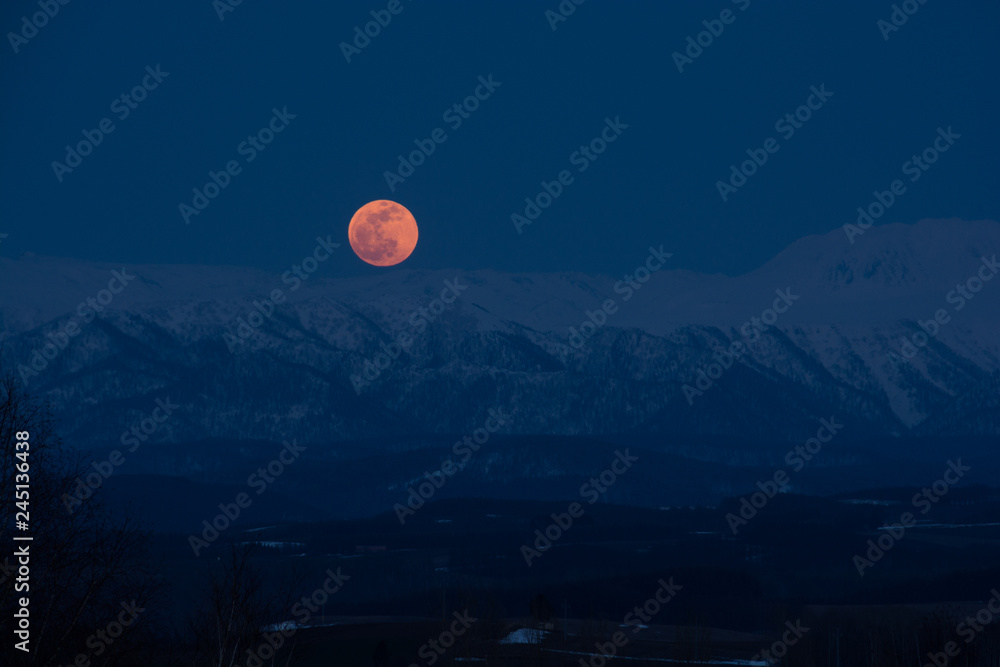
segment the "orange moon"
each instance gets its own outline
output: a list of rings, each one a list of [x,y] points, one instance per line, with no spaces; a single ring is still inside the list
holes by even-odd
[[[414,217],[406,208],[395,202],[387,200],[377,200],[364,205],[355,213],[350,222],[348,232],[350,245],[359,258],[368,263],[377,266],[393,266],[407,259],[415,248],[418,237],[418,228]]]

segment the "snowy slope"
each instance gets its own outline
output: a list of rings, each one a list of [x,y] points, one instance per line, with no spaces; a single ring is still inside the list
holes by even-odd
[[[872,228],[850,243],[842,230],[801,239],[754,272],[734,277],[665,269],[654,274],[627,302],[614,288],[618,277],[559,274],[394,270],[375,277],[311,281],[292,292],[279,276],[237,267],[107,265],[35,256],[0,260],[0,324],[5,332],[4,367],[24,369],[54,334],[75,320],[82,332],[43,369],[23,377],[58,406],[68,433],[83,441],[116,437],[149,410],[155,396],[167,395],[186,406],[156,434],[161,439],[216,437],[343,439],[416,431],[463,432],[482,424],[486,405],[507,405],[515,417],[505,430],[522,433],[605,433],[646,432],[761,433],[776,429],[798,438],[817,416],[834,410],[868,433],[998,433],[996,388],[1000,372],[1000,280],[987,284],[959,311],[945,297],[1000,251],[1000,225],[989,221],[932,220]],[[742,325],[772,307],[778,289],[798,297],[786,313],[706,392],[691,402],[684,392],[712,362],[711,354],[735,341],[747,342]],[[136,276],[93,323],[82,322],[76,306],[106,287],[116,269]],[[247,339],[234,342],[253,305],[279,287],[288,299]],[[413,337],[411,349],[359,389],[355,380],[401,332]],[[952,318],[912,359],[900,358],[903,342],[940,308]],[[619,308],[580,349],[570,345],[569,332],[609,298]],[[426,327],[413,325],[416,318],[455,280],[467,289]]]

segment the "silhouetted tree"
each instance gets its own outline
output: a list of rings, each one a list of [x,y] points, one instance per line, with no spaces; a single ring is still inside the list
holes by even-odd
[[[530,614],[535,621],[544,623],[550,620],[554,612],[554,609],[551,604],[543,594],[539,593],[533,597],[529,605]]]
[[[149,537],[130,516],[112,514],[96,494],[82,502],[68,502],[82,477],[93,471],[86,468],[83,457],[66,447],[57,435],[48,405],[28,394],[12,373],[0,371],[0,543],[6,545],[0,565],[0,608],[0,664],[69,664],[83,653],[93,665],[119,665],[122,657],[135,652],[155,613],[146,609],[159,584],[149,565],[148,549]],[[27,653],[15,647],[16,612],[21,598],[28,598],[30,640]],[[13,550],[27,548],[26,564],[14,561]],[[129,618],[129,622],[120,633],[115,624]],[[32,541],[12,541],[14,536],[32,536]],[[23,565],[27,568],[27,579],[17,571]],[[27,518],[27,530],[16,522]]]
[[[262,573],[253,563],[253,558],[261,550],[254,544],[231,544],[228,554],[215,562],[209,571],[206,598],[189,619],[194,641],[194,653],[198,656],[199,664],[209,664],[215,667],[232,667],[245,664],[251,654],[267,665],[291,664],[296,645],[297,633],[280,639],[280,650],[271,650],[272,645],[279,642],[280,627],[289,622],[289,615],[299,583],[292,575],[284,582],[268,587]]]
[[[379,642],[374,651],[372,659],[372,667],[388,667],[389,653],[387,645],[385,641],[379,641]]]

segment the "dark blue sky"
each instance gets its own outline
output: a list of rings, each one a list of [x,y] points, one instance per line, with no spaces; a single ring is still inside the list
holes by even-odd
[[[220,21],[211,2],[76,2],[67,4],[15,53],[6,34],[21,29],[21,16],[39,11],[36,2],[5,2],[0,12],[3,107],[0,150],[0,254],[13,258],[24,252],[120,262],[235,264],[282,270],[312,251],[318,234],[346,244],[347,222],[359,205],[386,197],[409,207],[420,225],[420,243],[404,267],[619,273],[642,260],[653,243],[674,252],[675,268],[736,274],[755,268],[798,237],[829,231],[856,218],[855,210],[901,175],[902,163],[932,144],[940,125],[962,136],[879,222],[913,222],[924,217],[1000,218],[997,116],[1000,6],[995,3],[929,0],[885,41],[875,23],[893,12],[889,2],[764,3],[760,0],[688,3],[587,1],[553,31],[543,13],[560,3],[401,1],[402,11],[348,64],[339,46],[388,2],[242,3]],[[565,168],[575,180],[533,224],[518,235],[509,217]],[[186,226],[177,207],[232,159],[243,169],[207,208]],[[781,148],[725,203],[715,184],[771,136]],[[448,138],[392,193],[382,174],[440,126]],[[107,117],[116,127],[60,184],[50,164]],[[736,18],[681,74],[670,56],[727,8]],[[599,135],[608,116],[629,126],[582,174],[569,162],[572,152]],[[824,84],[834,95],[787,141],[774,122],[808,100],[810,86]],[[251,163],[236,147],[270,121],[274,106],[297,116]],[[110,106],[157,65],[170,74],[122,121]],[[442,113],[475,91],[479,75],[502,84],[455,130]],[[377,271],[349,255],[323,269],[332,277]]]

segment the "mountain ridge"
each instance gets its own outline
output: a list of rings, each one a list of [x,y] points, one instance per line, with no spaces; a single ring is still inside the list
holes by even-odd
[[[486,406],[505,405],[514,415],[507,433],[660,433],[763,434],[776,427],[788,438],[807,433],[815,419],[839,413],[868,435],[998,434],[996,387],[1000,386],[1000,340],[995,336],[1000,290],[985,284],[961,311],[948,304],[946,292],[971,275],[1000,247],[1000,223],[927,220],[916,224],[875,226],[850,244],[841,230],[799,240],[759,269],[739,276],[705,275],[662,267],[626,299],[614,287],[621,278],[575,274],[507,274],[494,271],[397,271],[384,275],[304,283],[276,305],[263,302],[284,283],[279,275],[232,267],[122,266],[42,258],[0,259],[0,282],[13,288],[0,306],[0,323],[5,331],[4,364],[59,408],[66,434],[83,443],[106,442],[144,417],[155,397],[168,396],[189,406],[159,429],[156,437],[173,442],[224,436],[336,441],[409,432],[468,432],[481,424]],[[135,276],[91,322],[75,306],[97,297],[111,271]],[[943,308],[950,316],[909,359],[907,345]],[[56,346],[75,321],[80,331]],[[732,361],[726,356],[736,342],[744,348]]]

